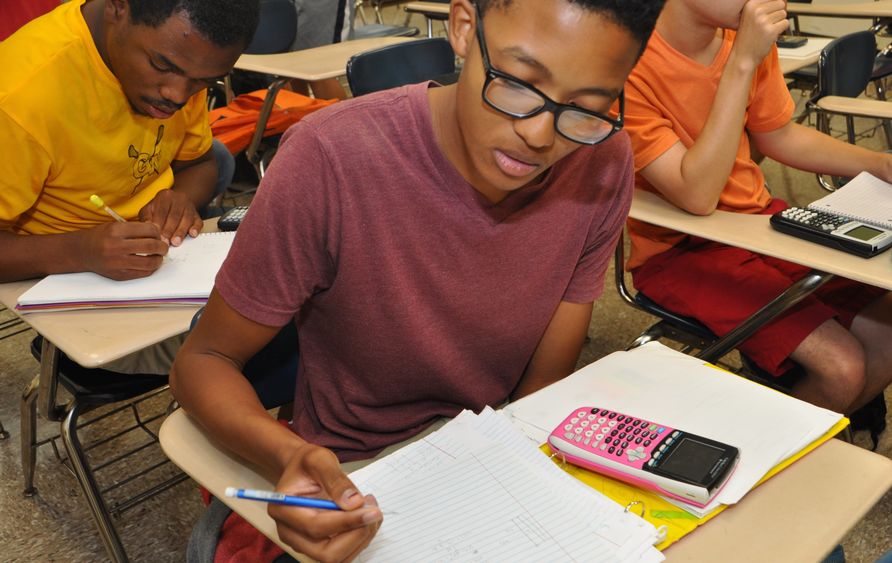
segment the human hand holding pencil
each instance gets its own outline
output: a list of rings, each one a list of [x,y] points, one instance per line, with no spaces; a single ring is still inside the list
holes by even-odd
[[[159,228],[154,224],[137,221],[127,221],[113,209],[98,195],[94,194],[90,198],[91,203],[112,217],[115,221],[101,224],[93,228],[71,233],[71,236],[79,238],[76,248],[85,269],[115,280],[126,280],[147,277],[160,267],[169,247],[161,238]]]

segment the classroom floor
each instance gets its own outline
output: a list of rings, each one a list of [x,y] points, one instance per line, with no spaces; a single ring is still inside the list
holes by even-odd
[[[12,435],[0,445],[0,561],[43,561],[88,562],[106,560],[105,552],[76,481],[58,461],[50,444],[39,449],[36,482],[39,494],[23,499],[19,444],[19,400],[21,391],[37,372],[37,364],[27,348],[35,333],[27,330],[0,341],[0,386],[6,391],[0,394],[0,421]],[[196,485],[188,480],[125,512],[115,521],[132,562],[183,562],[189,531],[203,509]],[[604,296],[597,302],[580,365],[584,365],[614,351],[622,349],[653,321],[650,317],[631,308],[621,302],[613,285],[611,269],[605,279]],[[892,548],[892,493],[888,493],[846,537],[843,542],[848,561],[869,563]],[[767,161],[763,166],[775,195],[795,204],[804,204],[823,195],[811,175],[788,170]],[[150,447],[117,466],[103,470],[99,475],[100,483],[106,486],[119,481],[136,469],[147,466],[163,456],[156,447]],[[130,423],[130,419],[120,414],[99,422],[84,431],[82,442],[88,443]],[[141,415],[162,414],[171,400],[166,393],[141,405]],[[882,437],[878,450],[880,454],[892,457],[892,432],[891,428]],[[143,438],[129,435],[121,441],[116,441],[97,449],[111,450],[123,447],[122,443],[139,444]],[[41,437],[49,437],[58,431],[57,425],[40,420],[39,427]],[[877,138],[863,140],[865,145],[886,149]],[[869,438],[861,433],[855,435],[856,443],[866,447]],[[12,317],[8,311],[1,311],[0,322]],[[173,470],[167,466],[158,473],[170,474]],[[0,336],[12,333],[16,329],[6,329]],[[157,429],[158,421],[149,425]],[[892,415],[888,420],[892,429]]]

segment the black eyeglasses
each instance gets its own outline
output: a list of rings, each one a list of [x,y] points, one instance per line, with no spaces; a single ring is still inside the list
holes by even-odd
[[[622,90],[619,96],[619,112],[616,119],[600,113],[572,105],[557,103],[529,83],[496,69],[491,65],[484,36],[482,15],[479,6],[475,3],[477,19],[476,34],[480,46],[486,79],[482,91],[482,97],[488,105],[498,111],[514,118],[523,119],[534,117],[545,111],[553,112],[555,130],[565,138],[578,143],[592,145],[602,142],[621,129],[623,125],[624,97]]]

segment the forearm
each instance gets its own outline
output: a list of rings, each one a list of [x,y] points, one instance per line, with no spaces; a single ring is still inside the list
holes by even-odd
[[[749,89],[756,68],[750,63],[738,62],[732,57],[725,68],[705,124],[694,145],[688,148],[681,162],[680,177],[665,196],[675,205],[692,213],[703,214],[712,212],[716,207],[733,168],[744,128]]]
[[[80,237],[76,232],[61,234],[39,235],[20,235],[8,232],[0,232],[0,246],[4,249],[0,256],[0,283],[40,277],[50,274],[83,271],[88,267],[79,241]]]
[[[253,388],[235,365],[225,358],[208,354],[194,353],[189,349],[188,344],[179,352],[171,372],[170,383],[172,394],[182,406],[194,418],[218,441],[233,452],[262,468],[267,478],[274,482],[278,480],[289,458],[305,442],[290,430],[274,420],[261,404]]]
[[[758,148],[769,157],[790,167],[812,172],[837,176],[852,177],[865,170],[878,177],[892,182],[892,156],[886,153],[873,151],[841,141],[811,128],[791,123],[778,130],[765,134],[757,134],[753,136]]]
[[[215,185],[217,181],[217,164],[211,153],[200,159],[179,165],[174,167],[174,184],[171,189],[187,196],[197,210],[206,206],[212,200]]]

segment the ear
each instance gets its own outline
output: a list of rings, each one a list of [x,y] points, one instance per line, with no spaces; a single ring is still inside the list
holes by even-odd
[[[467,57],[470,47],[474,42],[476,23],[476,10],[472,0],[452,0],[450,10],[448,25],[448,37],[455,53],[463,59]]]
[[[127,0],[105,0],[105,17],[107,21],[125,21],[129,19],[129,5]]]

